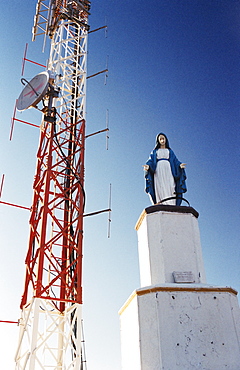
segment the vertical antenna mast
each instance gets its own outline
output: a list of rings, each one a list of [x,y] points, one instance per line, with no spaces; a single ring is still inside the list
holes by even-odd
[[[51,37],[51,45],[49,59],[47,68],[50,72],[50,88],[44,100],[48,103],[45,107],[41,126],[36,169],[33,187],[33,198],[31,210],[29,244],[26,259],[26,270],[24,291],[21,302],[20,336],[15,360],[17,370],[54,369],[58,370],[69,369],[78,370],[83,369],[84,360],[82,359],[81,336],[82,272],[83,213],[85,200],[84,187],[84,153],[86,98],[86,68],[88,27],[88,19],[90,4],[89,0],[55,0],[48,3],[38,0],[33,30],[33,39],[40,34]]]

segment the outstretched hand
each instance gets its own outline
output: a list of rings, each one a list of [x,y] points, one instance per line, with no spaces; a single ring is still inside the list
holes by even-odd
[[[180,166],[180,168],[185,169],[186,165],[186,163],[181,163]]]

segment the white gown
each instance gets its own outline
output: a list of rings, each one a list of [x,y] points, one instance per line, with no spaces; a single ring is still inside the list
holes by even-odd
[[[170,163],[167,159],[169,158],[169,150],[167,149],[158,149],[157,152],[157,159],[161,159],[164,158],[164,159],[157,162],[157,165],[156,170],[154,176],[154,184],[156,197],[156,201],[157,203],[166,198],[177,196],[174,194],[175,190],[175,183],[174,179],[172,175]],[[163,204],[172,205],[176,205],[176,199],[174,199],[161,203]]]

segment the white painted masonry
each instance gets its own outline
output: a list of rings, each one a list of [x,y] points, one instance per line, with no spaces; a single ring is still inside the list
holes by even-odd
[[[139,261],[140,271],[141,287],[145,286],[166,283],[174,283],[173,274],[174,271],[187,272],[192,272],[196,283],[206,283],[202,254],[198,224],[198,220],[191,212],[187,213],[172,212],[166,211],[154,212],[148,214],[144,211],[137,224],[138,236]],[[190,210],[190,207],[183,207],[186,208]]]
[[[120,311],[122,356],[122,370],[240,370],[240,311],[237,298],[237,293],[234,289],[227,287],[218,287],[206,284],[197,219],[198,213],[190,207],[158,206],[151,206],[143,212],[137,224],[141,283],[141,288],[133,292]],[[183,283],[174,282],[173,272],[178,271],[177,278],[190,281]],[[191,282],[193,275],[195,282]]]

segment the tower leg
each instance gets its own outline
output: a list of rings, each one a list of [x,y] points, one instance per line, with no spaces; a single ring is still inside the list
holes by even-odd
[[[70,304],[63,313],[56,309],[54,304],[49,300],[34,298],[29,306],[22,309],[22,317],[20,323],[21,330],[20,331],[19,344],[15,358],[16,366],[16,370],[37,370],[49,368],[57,370],[70,369],[79,370],[81,365],[81,304]]]

